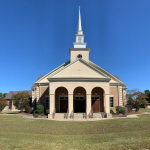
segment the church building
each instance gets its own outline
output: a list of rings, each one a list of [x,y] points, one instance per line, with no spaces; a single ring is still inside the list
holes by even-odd
[[[84,41],[84,35],[82,30],[80,8],[79,10],[78,30],[75,35],[75,43],[73,43],[73,48],[69,48],[70,60],[43,76],[40,76],[31,88],[32,92],[32,102],[34,107],[41,104],[44,105],[45,109],[49,109],[48,119],[57,118],[61,113],[65,117],[66,114],[68,118],[74,117],[78,114],[81,114],[87,118],[95,114],[100,117],[104,114],[107,118],[111,118],[110,109],[112,109],[115,113],[115,106],[126,106],[126,90],[127,88],[121,80],[116,76],[111,74],[105,70],[95,64],[89,60],[90,48],[86,48],[86,44]]]

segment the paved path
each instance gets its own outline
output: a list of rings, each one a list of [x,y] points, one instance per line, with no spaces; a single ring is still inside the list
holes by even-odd
[[[0,114],[3,115],[12,115],[23,116],[22,119],[41,119],[46,120],[61,121],[80,121],[78,122],[83,121],[81,122],[86,121],[98,121],[103,120],[118,119],[133,118],[140,118],[137,116],[141,114],[135,114],[127,115],[127,117],[122,117],[108,118],[95,118],[81,119],[80,118],[72,119],[68,118],[70,119],[55,119],[41,118],[35,118],[32,116],[26,115],[12,114]],[[141,113],[144,114],[150,114],[149,112],[143,112],[145,113]]]

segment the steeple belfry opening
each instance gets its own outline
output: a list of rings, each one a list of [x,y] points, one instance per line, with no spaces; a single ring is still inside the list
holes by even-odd
[[[82,29],[81,20],[80,5],[79,7],[79,11],[78,26],[78,30],[76,31],[75,38],[75,43],[73,43],[73,48],[68,49],[70,50],[70,58],[71,62],[77,59],[78,59],[78,55],[80,54],[82,55],[82,59],[86,60],[84,61],[89,61],[89,53],[90,49],[88,48],[86,48],[86,43],[84,43],[84,35]]]

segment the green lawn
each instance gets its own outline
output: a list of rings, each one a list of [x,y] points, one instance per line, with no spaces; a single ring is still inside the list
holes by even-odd
[[[141,108],[140,108],[139,112],[150,112],[150,108],[145,108],[147,109]]]
[[[150,115],[139,115],[140,118],[130,119],[115,119],[102,121],[88,122],[64,122],[45,120],[38,120],[24,119],[20,116],[11,115],[0,115],[0,150],[8,150],[12,149],[21,150],[64,150],[68,149],[71,150],[75,149],[78,150],[100,150],[98,149],[107,150],[105,149],[114,150],[141,150],[150,149]]]

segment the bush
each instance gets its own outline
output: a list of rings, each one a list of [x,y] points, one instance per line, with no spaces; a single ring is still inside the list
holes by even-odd
[[[28,113],[29,111],[29,106],[26,106],[25,108],[25,112]]]
[[[33,115],[36,119],[38,116],[38,111],[36,109],[33,113]]]
[[[46,109],[46,115],[50,114],[49,113],[49,109]]]
[[[120,106],[116,106],[116,110],[117,114],[121,113],[121,114],[125,115],[125,109],[124,108]]]
[[[39,115],[44,114],[44,106],[42,105],[38,105],[37,107],[37,111]]]
[[[112,109],[110,109],[110,113],[113,114],[115,114]]]
[[[7,100],[4,99],[0,99],[0,112],[7,106],[8,106]]]

